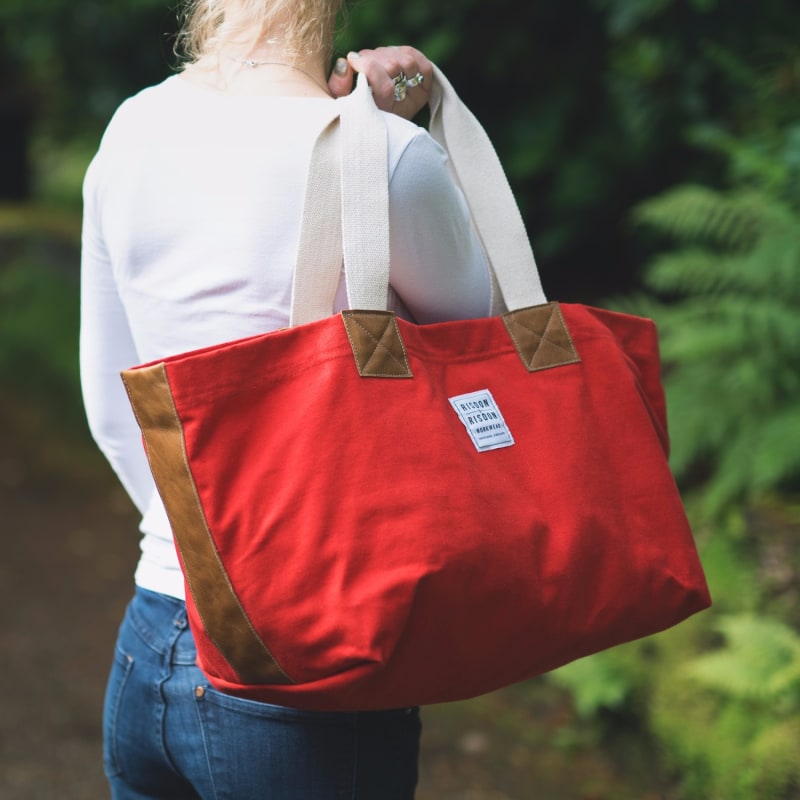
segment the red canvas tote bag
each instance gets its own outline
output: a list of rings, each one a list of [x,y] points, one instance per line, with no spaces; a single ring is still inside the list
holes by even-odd
[[[143,434],[154,477],[169,515],[186,580],[188,610],[201,668],[221,691],[263,701],[316,710],[368,710],[433,703],[475,696],[547,671],[587,654],[663,630],[711,604],[701,565],[667,458],[667,426],[655,327],[651,321],[580,305],[546,302],[525,231],[505,177],[485,134],[437,69],[430,130],[447,149],[487,252],[507,312],[476,320],[417,326],[387,311],[389,252],[385,124],[363,79],[319,139],[312,161],[294,289],[292,328],[175,356],[122,374]],[[351,311],[330,315],[343,250]]]

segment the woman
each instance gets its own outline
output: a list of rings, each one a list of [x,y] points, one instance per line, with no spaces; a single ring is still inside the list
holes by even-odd
[[[449,177],[445,155],[426,133],[407,120],[425,105],[432,75],[430,63],[413,48],[383,48],[341,58],[329,82],[324,82],[340,0],[195,0],[186,14],[182,40],[190,60],[182,72],[124,102],[111,121],[86,176],[82,276],[81,372],[86,409],[92,433],[142,516],[141,556],[135,575],[135,592],[121,627],[107,692],[104,722],[104,763],[115,800],[207,798],[311,800],[341,798],[388,800],[414,797],[420,725],[416,708],[374,713],[321,713],[298,711],[226,696],[212,689],[196,665],[193,639],[186,622],[183,581],[168,522],[147,466],[139,433],[119,377],[120,370],[167,355],[287,326],[289,318],[292,278],[307,170],[313,142],[330,117],[333,102],[352,87],[353,70],[366,72],[385,118],[388,135],[391,217],[391,278],[400,309],[420,323],[488,315],[490,302],[489,272],[461,194]],[[347,304],[340,290],[334,312]]]

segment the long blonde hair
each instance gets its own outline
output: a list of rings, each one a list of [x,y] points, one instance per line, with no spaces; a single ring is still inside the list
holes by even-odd
[[[183,59],[193,62],[230,44],[252,46],[264,38],[277,39],[287,56],[297,58],[320,53],[329,61],[332,51],[336,18],[345,0],[187,0],[182,16],[182,24],[176,48]]]

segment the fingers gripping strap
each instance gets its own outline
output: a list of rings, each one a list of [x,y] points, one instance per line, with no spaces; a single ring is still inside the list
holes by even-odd
[[[450,83],[438,68],[434,66],[434,78],[431,94],[431,134],[448,152],[452,166],[467,200],[477,229],[509,310],[542,304],[546,301],[532,250],[522,218],[499,159],[486,133],[475,117],[458,97]]]
[[[387,135],[385,122],[374,102],[365,77],[360,74],[355,92],[336,101],[336,117],[317,140],[311,162],[293,290],[292,326],[331,315],[343,255],[350,308],[380,310],[387,309],[390,258]],[[448,151],[451,165],[467,201],[507,309],[514,310],[544,304],[546,300],[524,223],[500,162],[484,129],[459,98],[441,71],[434,67],[435,78],[431,93],[431,134]]]

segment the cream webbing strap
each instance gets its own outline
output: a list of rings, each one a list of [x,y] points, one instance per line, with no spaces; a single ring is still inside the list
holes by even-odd
[[[330,316],[340,277],[343,255],[340,194],[341,180],[337,114],[326,126],[318,138],[312,153],[307,184],[297,257],[293,279],[290,325],[295,326]]]
[[[386,310],[388,299],[390,258],[387,132],[382,115],[373,101],[367,81],[360,77],[355,92],[337,101],[337,115],[323,130],[318,138],[311,156],[294,278],[290,324],[295,326],[331,315],[344,257],[348,302],[350,308]]]
[[[320,135],[312,155],[295,277],[291,325],[297,325],[330,315],[340,272],[343,251],[350,308],[386,310],[389,279],[389,231],[386,127],[381,113],[374,104],[365,77],[359,76],[357,88],[350,96],[337,101],[340,122],[333,121]],[[461,101],[441,71],[434,67],[435,78],[431,96],[431,133],[449,153],[451,165],[465,195],[507,308],[512,310],[546,302],[528,237],[518,208],[498,158],[485,131]],[[341,183],[334,174],[338,150],[341,154]]]
[[[356,90],[348,99],[340,116],[342,185],[342,236],[349,308],[383,310],[387,308],[390,271],[389,187],[387,127],[381,111],[377,108],[366,80],[360,76]]]
[[[485,130],[459,97],[443,73],[434,65],[434,77],[430,100],[431,115],[430,132],[446,151],[471,211],[474,223],[497,279],[507,308],[513,310],[546,302],[534,256],[520,212],[499,159]]]

